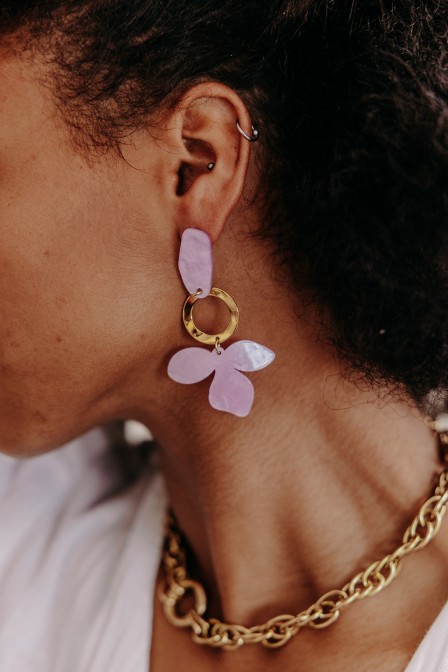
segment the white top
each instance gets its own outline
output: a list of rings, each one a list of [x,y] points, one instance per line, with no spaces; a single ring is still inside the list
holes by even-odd
[[[152,622],[152,608],[156,575],[161,551],[166,494],[161,476],[150,466],[134,484],[126,486],[117,464],[111,458],[105,431],[97,428],[57,450],[35,458],[13,458],[0,453],[0,526],[3,542],[0,547],[0,672],[148,672]],[[448,672],[448,604],[428,632],[405,672]]]
[[[427,633],[414,655],[410,663],[404,672],[448,672],[448,605],[447,603]]]
[[[103,429],[96,429],[55,451],[29,459],[12,458],[0,453],[0,526],[2,542],[0,548],[0,672],[148,672],[154,586],[161,551],[165,497],[161,477],[149,469],[130,487],[123,487],[123,475],[111,459],[106,435]]]

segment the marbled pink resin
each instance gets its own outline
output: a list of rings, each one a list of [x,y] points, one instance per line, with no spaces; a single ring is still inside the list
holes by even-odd
[[[189,294],[194,294],[200,287],[203,291],[198,298],[206,298],[210,292],[212,285],[213,260],[211,240],[207,233],[199,229],[193,228],[186,228],[182,234],[178,265],[183,282]]]
[[[215,374],[209,390],[209,401],[212,407],[218,410],[225,411],[241,417],[247,416],[251,409],[254,397],[254,389],[250,380],[239,371],[256,371],[269,365],[275,358],[275,353],[268,348],[250,340],[242,340],[234,343],[225,349],[221,345],[221,355],[217,353],[215,349],[208,351],[198,347],[185,348],[174,354],[168,365],[168,375],[177,382],[187,384],[192,384],[204,379],[214,372]]]

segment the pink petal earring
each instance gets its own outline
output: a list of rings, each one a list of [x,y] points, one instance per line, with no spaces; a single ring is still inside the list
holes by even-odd
[[[182,233],[178,266],[184,285],[189,293],[183,306],[182,316],[185,327],[190,335],[200,343],[214,345],[212,352],[198,347],[187,347],[174,354],[168,363],[168,376],[178,383],[189,384],[199,382],[214,372],[214,377],[209,390],[209,402],[213,408],[242,417],[247,416],[251,409],[254,397],[253,383],[242,372],[256,371],[269,365],[275,358],[274,351],[251,340],[239,340],[225,349],[220,345],[231,337],[238,326],[239,312],[236,303],[228,293],[221,289],[212,286],[213,260],[211,239],[206,232],[195,228],[188,228]],[[194,322],[193,311],[196,302],[209,296],[221,299],[226,305],[230,313],[229,323],[224,331],[216,334],[207,334],[200,330]]]

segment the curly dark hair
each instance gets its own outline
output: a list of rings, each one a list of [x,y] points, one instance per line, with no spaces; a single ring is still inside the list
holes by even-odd
[[[6,0],[0,7],[0,28],[3,40],[17,39],[24,49],[37,49],[51,63],[51,86],[58,106],[79,141],[92,148],[116,149],[131,131],[145,125],[162,104],[172,106],[189,86],[201,80],[221,81],[238,91],[261,131],[264,147],[260,171],[265,215],[255,235],[272,238],[279,262],[288,269],[294,287],[317,307],[325,333],[345,361],[372,384],[388,383],[422,404],[430,391],[448,388],[448,3],[438,0],[145,0]]]

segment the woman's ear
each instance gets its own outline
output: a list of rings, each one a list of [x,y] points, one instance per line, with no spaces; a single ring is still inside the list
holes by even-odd
[[[166,182],[171,192],[164,195],[171,200],[170,207],[182,233],[185,228],[196,227],[206,231],[213,242],[218,238],[227,220],[240,199],[243,190],[250,157],[251,143],[238,131],[237,122],[245,132],[251,135],[251,122],[247,109],[238,95],[230,88],[217,82],[196,84],[184,95],[168,118],[164,118],[163,129],[164,140],[168,145],[165,169],[171,171],[171,179]]]

